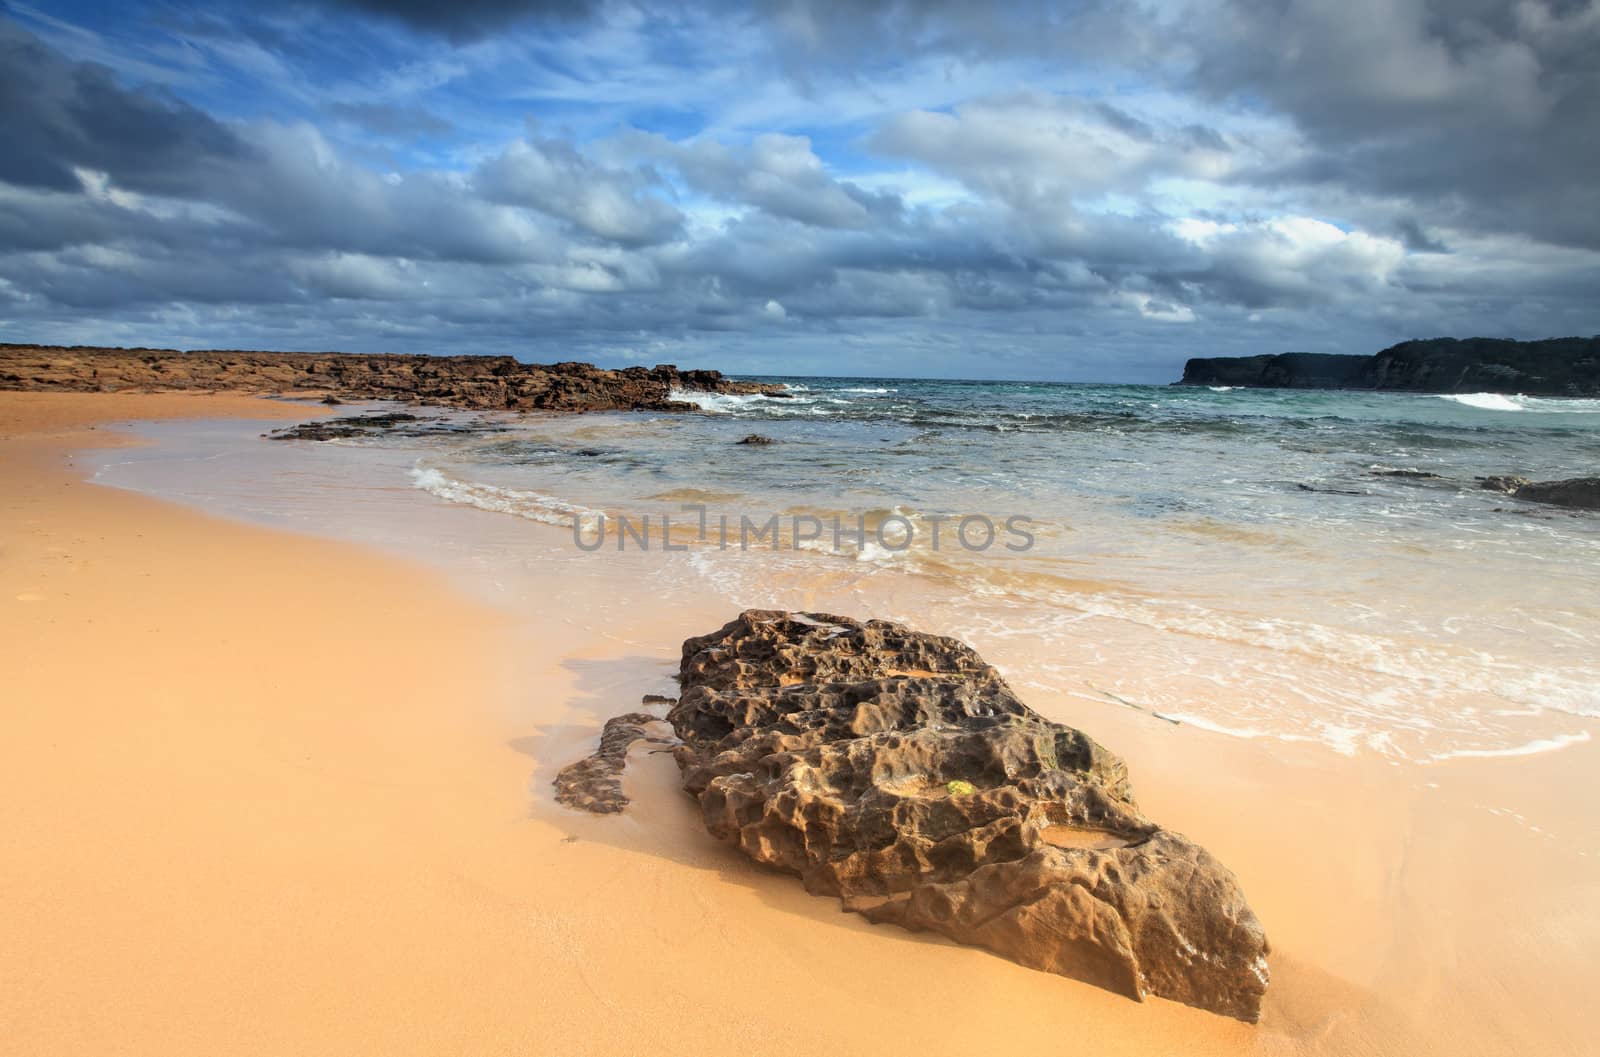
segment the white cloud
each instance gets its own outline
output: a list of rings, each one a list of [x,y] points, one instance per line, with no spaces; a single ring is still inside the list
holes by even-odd
[[[1206,254],[1212,269],[1225,269],[1234,277],[1270,290],[1322,299],[1348,294],[1373,295],[1392,282],[1407,253],[1398,239],[1374,236],[1360,231],[1347,232],[1333,224],[1314,218],[1290,215],[1259,221],[1223,222],[1185,217],[1170,224],[1171,231]]]
[[[717,201],[749,207],[804,224],[827,228],[866,228],[899,211],[899,200],[890,192],[873,193],[831,174],[806,137],[771,133],[756,136],[747,144],[732,147],[706,138],[679,143],[660,135],[635,132],[600,146],[600,152],[613,157],[638,157],[676,171],[689,192]]]
[[[473,177],[473,189],[492,202],[528,207],[572,223],[583,232],[605,240],[628,244],[649,244],[670,238],[683,220],[679,211],[654,193],[647,174],[600,166],[566,142],[545,139],[513,142],[501,154],[479,168]]]
[[[1217,131],[1194,125],[1155,125],[1110,103],[1035,93],[969,101],[949,113],[918,110],[896,116],[885,123],[872,138],[872,146],[887,154],[914,159],[960,180],[975,191],[1024,210],[1080,201],[1114,191],[1139,194],[1152,177],[1171,174],[1214,180],[1226,177],[1231,169],[1230,145]]]

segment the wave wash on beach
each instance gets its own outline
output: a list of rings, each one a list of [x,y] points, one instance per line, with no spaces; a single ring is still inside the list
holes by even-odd
[[[530,522],[530,544],[596,563],[644,550],[660,575],[702,582],[734,606],[784,606],[818,578],[847,583],[886,617],[908,621],[934,613],[944,629],[994,650],[1019,639],[1013,678],[1238,737],[1314,742],[1335,751],[1419,763],[1461,755],[1530,752],[1583,739],[1600,708],[1599,532],[1592,516],[1512,501],[1480,479],[1512,470],[1545,479],[1577,475],[1600,453],[1600,419],[1588,405],[1534,416],[1409,395],[807,378],[778,397],[706,395],[709,414],[488,420],[452,413],[427,429],[386,429],[336,442],[340,451],[253,445],[216,465],[218,474],[253,465],[261,488],[276,488],[268,459],[302,460],[325,479],[297,470],[304,519],[337,521],[394,488],[413,487],[432,498]],[[102,480],[217,498],[205,463],[172,470],[154,458],[106,470]]]

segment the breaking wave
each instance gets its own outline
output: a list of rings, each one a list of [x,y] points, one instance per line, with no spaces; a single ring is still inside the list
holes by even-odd
[[[438,469],[418,465],[410,471],[415,487],[449,502],[473,506],[488,511],[508,514],[551,525],[568,526],[578,517],[599,515],[597,511],[537,492],[466,481],[448,476]]]
[[[1485,392],[1464,394],[1439,394],[1439,398],[1465,406],[1487,411],[1549,413],[1553,414],[1600,413],[1600,400],[1569,398],[1540,398],[1521,395],[1509,395]]]
[[[691,404],[705,411],[718,414],[728,414],[758,407],[764,404],[790,404],[806,401],[806,397],[774,397],[763,394],[725,394],[694,390],[674,389],[669,392],[669,399]]]

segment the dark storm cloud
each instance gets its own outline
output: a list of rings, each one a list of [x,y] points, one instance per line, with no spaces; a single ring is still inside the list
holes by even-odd
[[[119,86],[110,71],[96,64],[71,62],[10,22],[0,18],[0,119],[3,123],[5,146],[0,152],[0,180],[24,186],[72,189],[78,186],[76,167],[105,172],[130,189],[159,193],[181,193],[193,189],[206,170],[244,158],[248,149],[230,130],[209,116],[178,99],[154,89],[128,90]]]
[[[1510,4],[1483,0],[1233,0],[1224,18],[1195,16],[1189,31],[1199,55],[1193,81],[1212,96],[1265,102],[1295,120],[1311,146],[1308,155],[1249,175],[1263,185],[1309,183],[1408,199],[1440,223],[1524,234],[1545,241],[1600,249],[1600,55],[1600,9],[1592,3]]]
[[[978,58],[1048,56],[1126,63],[1153,81],[1286,116],[1304,133],[1307,151],[1237,176],[1263,187],[1306,186],[1352,190],[1414,202],[1433,222],[1520,234],[1562,244],[1600,248],[1600,74],[1600,8],[1588,0],[1506,3],[1502,0],[1229,0],[1180,6],[1176,16],[1119,4],[1026,2],[999,8],[940,0],[769,0],[760,9],[793,63],[858,63],[889,55],[940,54]],[[1142,120],[1109,108],[1106,122],[1136,137]],[[1191,134],[1194,145],[1227,149],[1214,130],[1197,124]]]
[[[793,75],[809,65],[847,66],[861,61],[929,54],[953,54],[974,57],[1057,54],[1080,47],[1103,54],[1109,49],[1132,54],[1142,50],[1141,16],[1124,11],[1113,0],[1079,0],[1066,4],[1045,0],[1016,0],[1001,7],[960,0],[662,0],[641,0],[628,8],[673,20],[688,12],[711,12],[717,19],[758,26],[774,42],[777,62]],[[382,17],[461,44],[524,22],[576,26],[605,14],[605,0],[463,0],[454,4],[432,0],[313,0],[320,6]]]
[[[600,6],[596,0],[420,0],[323,0],[328,6],[364,12],[390,18],[422,31],[439,34],[457,41],[469,40],[524,20],[577,20],[589,16]]]
[[[1418,222],[1410,218],[1402,218],[1395,223],[1395,232],[1407,249],[1414,252],[1439,253],[1450,253],[1448,245],[1430,235]]]

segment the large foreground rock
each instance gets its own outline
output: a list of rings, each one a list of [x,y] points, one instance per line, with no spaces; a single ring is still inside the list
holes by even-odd
[[[995,670],[963,643],[884,622],[861,622],[831,615],[749,611],[716,632],[684,643],[680,673],[683,694],[667,716],[682,744],[674,750],[685,788],[698,802],[707,830],[761,862],[798,875],[811,892],[832,895],[873,921],[933,930],[1037,968],[1091,982],[1134,998],[1154,994],[1248,1021],[1256,1021],[1268,980],[1266,936],[1230,872],[1203,849],[1139,813],[1123,762],[1077,730],[1046,720],[1023,705]]]

